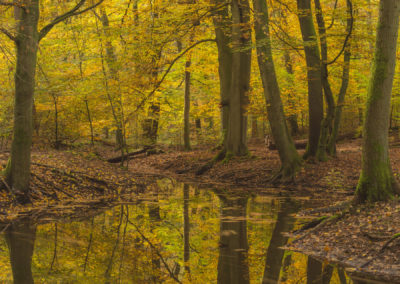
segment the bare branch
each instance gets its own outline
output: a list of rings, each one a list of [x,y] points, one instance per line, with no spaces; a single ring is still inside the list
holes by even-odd
[[[348,11],[350,15],[350,25],[348,28],[348,32],[344,41],[342,48],[336,57],[331,61],[326,64],[329,65],[330,65],[336,62],[337,60],[342,54],[345,50],[352,33],[353,29],[354,19],[353,10],[353,6],[351,0],[347,0],[348,7]]]
[[[101,4],[104,0],[100,0],[95,4],[85,9],[78,11],[81,7],[85,4],[86,0],[80,0],[78,4],[73,8],[69,11],[57,17],[50,23],[42,28],[39,33],[39,41],[47,35],[54,26],[70,17],[78,15],[90,10],[96,7]]]
[[[1,28],[0,26],[0,32],[4,34],[10,39],[15,42],[16,42],[16,37],[9,32],[9,31],[4,28]]]

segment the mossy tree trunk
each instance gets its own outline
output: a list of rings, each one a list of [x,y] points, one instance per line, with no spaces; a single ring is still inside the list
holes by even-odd
[[[320,54],[317,37],[313,21],[311,6],[311,0],[297,0],[298,15],[304,46],[307,68],[308,92],[309,120],[309,140],[304,158],[316,159],[319,143],[321,124],[323,117],[323,104],[322,81],[321,77]]]
[[[268,11],[267,2],[264,0],[253,0],[254,14],[254,27],[256,35],[257,49],[257,56],[260,74],[262,81],[267,108],[268,118],[275,143],[277,147],[282,166],[279,176],[284,179],[293,179],[295,174],[300,167],[301,163],[301,159],[298,154],[291,136],[287,127],[282,103],[273,60],[272,55],[270,39]]]
[[[399,22],[400,1],[396,0],[381,0],[379,7],[379,20],[377,30],[376,43],[369,88],[368,89],[368,95],[365,119],[363,129],[362,170],[356,192],[355,200],[359,202],[386,200],[392,198],[394,194],[399,193],[398,186],[393,175],[389,157],[388,144],[389,117],[390,113],[390,104],[396,60],[396,52]]]

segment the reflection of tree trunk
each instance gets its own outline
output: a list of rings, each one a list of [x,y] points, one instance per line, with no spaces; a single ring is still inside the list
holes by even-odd
[[[184,219],[184,236],[183,234],[184,242],[184,268],[186,273],[190,274],[190,266],[189,262],[190,256],[190,228],[189,211],[189,207],[190,189],[188,184],[184,184],[183,191],[183,207],[184,213],[183,211]]]
[[[308,257],[307,266],[307,284],[317,284],[321,283],[322,279],[322,263],[314,258],[310,257]]]
[[[247,256],[248,251],[247,228],[246,214],[247,202],[248,197],[240,197],[230,198],[232,197],[219,196],[221,202],[220,229],[220,233],[218,269],[218,283],[224,284],[226,283],[235,284],[249,283],[249,270]]]
[[[95,218],[92,218],[91,225],[91,229],[89,237],[88,247],[87,247],[85,260],[83,268],[83,271],[85,274],[86,270],[86,269],[88,261],[90,250],[92,245],[93,235],[94,219]]]
[[[296,211],[296,206],[288,199],[282,203],[280,211],[278,213],[277,220],[275,226],[269,245],[267,252],[266,261],[263,279],[263,283],[277,283],[279,279],[283,259],[285,251],[280,248],[287,244],[288,238],[282,234],[285,232],[289,232],[293,228],[294,218],[290,215]]]
[[[322,263],[314,258],[310,256],[308,257],[307,268],[307,284],[329,284],[331,280],[333,272],[333,266],[328,264],[323,267]]]
[[[148,212],[150,220],[150,230],[152,234],[154,230],[157,227],[161,220],[160,211],[160,207],[158,201],[158,194],[157,192],[154,196],[153,200],[149,203],[148,204]],[[152,251],[151,260],[153,267],[153,275],[151,276],[153,283],[157,283],[161,280],[159,278],[161,266],[161,261],[159,256],[153,249]],[[161,252],[161,247],[160,250]]]
[[[124,212],[124,208],[122,205],[120,208],[120,218],[117,230],[117,234],[115,242],[109,261],[107,268],[104,275],[106,280],[105,282],[108,283],[110,283],[110,279],[113,267],[114,260],[115,254],[119,244],[120,240],[120,234],[122,223]]]
[[[6,231],[5,236],[9,249],[10,255],[10,259],[13,275],[14,283],[19,284],[19,283],[23,284],[34,283],[31,269],[32,257],[34,249],[34,244],[36,236],[36,226],[28,223],[15,223],[10,225]]]

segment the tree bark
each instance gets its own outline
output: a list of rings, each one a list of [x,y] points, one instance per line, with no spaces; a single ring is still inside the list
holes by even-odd
[[[370,83],[368,90],[368,95],[365,120],[363,128],[362,169],[355,197],[358,202],[385,200],[392,198],[394,194],[399,193],[398,186],[392,172],[389,155],[388,146],[389,115],[390,111],[390,104],[396,60],[396,52],[399,22],[399,14],[400,4],[398,0],[381,0],[379,7],[379,21],[377,29],[376,43]]]
[[[17,195],[26,196],[29,190],[31,152],[33,123],[32,118],[32,108],[35,83],[35,78],[37,55],[39,37],[37,28],[39,16],[39,0],[23,0],[24,9],[18,8],[20,14],[20,18],[18,22],[16,42],[17,60],[16,64],[15,83],[14,122],[13,137],[11,149],[10,168],[6,170],[6,174],[7,182],[11,185],[13,190]]]
[[[297,0],[298,15],[304,46],[307,69],[308,91],[309,121],[309,141],[304,158],[315,159],[317,154],[320,134],[321,124],[323,117],[323,101],[322,84],[320,60],[320,52],[319,52],[317,36],[313,21],[310,0]]]
[[[273,60],[270,41],[268,9],[266,0],[254,0],[253,4],[255,15],[254,26],[256,34],[257,48],[257,56],[260,73],[264,90],[264,96],[266,101],[268,118],[272,133],[274,142],[277,147],[282,166],[279,176],[284,179],[293,179],[295,174],[300,167],[301,161],[287,127],[282,103]]]
[[[213,19],[215,30],[217,47],[218,49],[218,65],[220,84],[220,92],[221,124],[222,140],[222,144],[225,145],[227,135],[229,116],[229,95],[231,86],[232,74],[232,51],[230,47],[230,34],[226,30],[231,28],[229,24],[229,13],[228,9],[229,7],[224,0],[219,0],[215,1],[216,5],[226,4],[216,12],[216,15]]]
[[[332,132],[329,139],[327,152],[334,157],[336,154],[336,143],[338,136],[341,118],[342,110],[345,100],[347,89],[349,84],[350,64],[351,54],[350,43],[348,42],[346,48],[345,46],[343,65],[342,74],[342,78],[341,87],[339,92],[335,110]],[[351,8],[352,10],[352,5],[350,4],[350,0],[347,0],[347,11],[348,17],[347,15],[346,33],[350,33],[351,25],[353,25],[353,19],[350,17],[352,13]]]
[[[324,96],[327,107],[326,115],[321,124],[321,129],[317,154],[317,159],[321,161],[327,160],[327,153],[328,141],[332,130],[332,126],[334,118],[335,108],[335,104],[331,87],[328,78],[328,56],[327,37],[326,32],[325,21],[323,15],[322,8],[319,0],[314,0],[316,12],[316,16],[318,27],[318,31],[320,40],[321,54],[321,78],[323,89]]]
[[[227,132],[227,137],[225,147],[227,159],[232,155],[236,156],[240,156],[248,154],[247,143],[247,107],[249,102],[247,95],[249,88],[250,78],[251,56],[250,39],[251,41],[251,29],[249,25],[250,17],[249,13],[250,9],[248,0],[238,1],[240,0],[233,0],[231,3],[232,19],[232,76],[229,97],[229,120]]]

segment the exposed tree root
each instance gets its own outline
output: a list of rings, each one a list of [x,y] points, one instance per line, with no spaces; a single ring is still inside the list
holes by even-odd
[[[377,257],[384,252],[387,247],[394,241],[399,238],[400,238],[400,233],[398,233],[394,235],[386,242],[384,244],[379,251],[375,257]],[[375,258],[372,258],[360,266],[360,268],[363,268],[370,264]]]
[[[201,175],[205,173],[211,169],[216,163],[222,160],[226,157],[226,152],[225,150],[221,150],[212,160],[208,162],[197,170],[196,173],[196,175]]]

